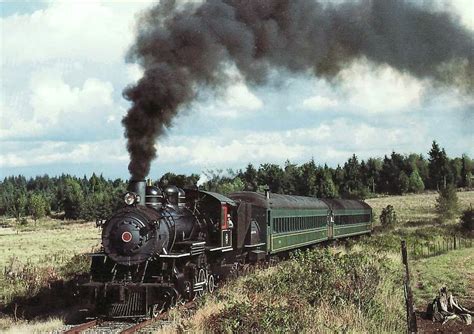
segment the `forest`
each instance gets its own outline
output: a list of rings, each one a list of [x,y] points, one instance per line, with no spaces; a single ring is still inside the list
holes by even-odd
[[[441,190],[449,185],[458,188],[471,188],[473,184],[474,162],[466,155],[450,159],[437,142],[434,141],[426,159],[422,154],[402,154],[394,152],[381,158],[370,158],[362,161],[354,154],[345,163],[334,168],[326,165],[318,165],[314,159],[299,165],[288,161],[282,166],[266,163],[256,167],[251,164],[240,170],[209,170],[204,173],[205,179],[201,180],[198,174],[184,175],[170,172],[163,175],[156,183],[161,187],[171,184],[186,188],[193,187],[225,194],[239,190],[260,191],[267,189],[276,193],[333,198],[337,197],[365,199],[380,194],[392,194],[419,193],[425,190]],[[43,175],[28,179],[22,175],[6,177],[0,184],[0,215],[16,218],[20,222],[26,223],[25,216],[30,216],[35,220],[47,215],[68,219],[94,220],[106,217],[123,204],[121,198],[127,187],[127,181],[120,179],[111,180],[95,174],[89,177],[79,177],[64,174],[60,176]]]

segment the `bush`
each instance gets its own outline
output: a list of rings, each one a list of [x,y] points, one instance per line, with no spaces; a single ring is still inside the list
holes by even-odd
[[[440,220],[444,220],[451,219],[455,217],[458,210],[458,200],[456,190],[453,185],[448,185],[440,191],[437,200],[436,209],[439,216]]]
[[[397,220],[396,213],[392,205],[388,205],[387,207],[383,209],[380,215],[380,222],[383,227],[392,227],[396,224]]]
[[[323,328],[332,332],[340,332],[344,330],[332,321],[338,317],[334,313],[348,318],[340,322],[347,324],[347,320],[352,321],[354,314],[364,324],[366,331],[373,332],[381,322],[390,323],[391,330],[402,329],[403,323],[403,303],[387,305],[385,295],[394,295],[393,288],[400,286],[402,275],[401,267],[395,265],[383,255],[369,255],[365,252],[354,252],[346,254],[335,253],[328,249],[318,249],[305,251],[296,251],[290,259],[267,271],[246,275],[230,288],[219,290],[215,298],[223,307],[213,311],[204,321],[203,332],[258,332],[267,333],[282,332],[320,332]],[[315,317],[319,314],[319,320],[329,321],[318,324],[319,328],[315,327]],[[362,331],[355,323],[350,325]],[[386,314],[390,314],[392,318],[388,320]],[[380,318],[379,314],[386,315]]]
[[[463,212],[463,213],[460,219],[461,219],[461,224],[464,229],[470,231],[474,231],[474,210],[471,204],[471,207]]]

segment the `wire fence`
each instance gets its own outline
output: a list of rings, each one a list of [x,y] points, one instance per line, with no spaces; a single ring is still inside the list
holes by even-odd
[[[473,247],[474,244],[473,239],[468,239],[457,236],[450,236],[452,237],[447,237],[433,241],[414,242],[409,248],[409,252],[412,259],[417,259],[430,257],[439,255],[444,254],[452,250],[464,248],[468,248]]]

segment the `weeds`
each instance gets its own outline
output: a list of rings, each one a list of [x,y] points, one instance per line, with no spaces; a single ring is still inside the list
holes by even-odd
[[[207,299],[208,306],[219,300],[222,306],[214,313],[204,318],[200,318],[199,330],[217,332],[306,332],[316,330],[314,321],[316,314],[326,319],[318,323],[319,331],[327,331],[329,326],[334,330],[342,330],[345,324],[332,318],[338,314],[348,316],[357,322],[362,330],[375,329],[383,323],[387,323],[387,312],[390,312],[390,325],[392,329],[401,329],[403,325],[403,305],[401,295],[401,268],[383,256],[369,256],[361,252],[357,252],[346,254],[336,253],[328,249],[323,249],[295,253],[290,260],[280,264],[268,275],[261,271],[239,278],[232,288],[223,288],[218,292],[218,296]],[[395,297],[400,298],[398,302],[386,300]]]

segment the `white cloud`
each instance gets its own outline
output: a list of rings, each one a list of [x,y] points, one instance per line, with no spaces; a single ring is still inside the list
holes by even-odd
[[[239,78],[237,82],[227,87],[220,97],[212,95],[206,99],[195,104],[193,108],[207,117],[216,118],[235,119],[244,116],[249,116],[265,107],[263,103],[254,93],[252,93],[249,89]]]
[[[318,110],[336,107],[338,105],[338,101],[324,96],[317,95],[312,97],[308,98],[303,101],[303,106],[309,109]]]
[[[2,111],[2,117],[8,118],[9,122],[0,124],[0,140],[10,140],[14,138],[23,138],[44,136],[63,127],[86,131],[93,129],[100,130],[100,126],[90,126],[101,119],[110,119],[112,113],[117,112],[112,98],[113,88],[111,83],[92,78],[86,79],[80,87],[69,86],[64,80],[62,72],[54,68],[45,68],[32,74],[30,84],[29,104],[31,108],[25,117],[19,112],[13,108],[7,108]]]
[[[128,155],[125,151],[125,146],[123,140],[103,140],[105,141],[87,142],[88,141],[78,142],[45,141],[39,142],[31,147],[17,147],[9,152],[1,152],[0,157],[0,168],[16,168],[28,166],[36,166],[52,164],[71,163],[81,164],[95,162],[99,160],[104,162],[125,164],[128,160]]]
[[[230,108],[235,108],[247,110],[256,110],[262,108],[263,104],[261,100],[251,93],[246,85],[242,83],[238,83],[229,87],[227,90],[226,96],[225,98],[226,106]]]
[[[30,62],[41,62],[63,58],[68,60],[91,61],[108,63],[115,62],[122,62],[126,49],[133,40],[134,12],[148,6],[149,3],[139,2],[133,3],[129,2],[126,6],[120,4],[94,1],[53,1],[47,8],[28,14],[20,15],[16,14],[1,19],[3,52],[2,57],[2,62],[10,65],[19,65]]]
[[[424,90],[423,82],[405,73],[402,73],[388,66],[384,65],[376,67],[363,59],[354,63],[339,74],[341,92],[346,98],[349,106],[357,108],[353,111],[372,114],[392,112],[409,112],[419,106]]]
[[[131,83],[136,82],[140,79],[141,79],[144,73],[144,71],[142,67],[140,65],[136,64],[127,64],[126,69],[128,78]]]
[[[462,0],[440,1],[438,0],[441,9],[445,9],[445,8],[449,9],[457,15],[459,16],[463,25],[472,30],[474,30],[474,4],[472,0]]]
[[[389,154],[391,149],[403,152],[413,147],[423,147],[429,144],[431,138],[427,137],[425,127],[415,122],[407,122],[403,129],[396,124],[391,127],[381,127],[362,122],[358,122],[345,118],[338,118],[315,126],[288,130],[255,132],[242,130],[238,132],[223,130],[213,135],[203,136],[174,136],[163,139],[157,147],[158,151],[157,163],[161,165],[176,165],[202,169],[211,168],[241,168],[249,162],[256,163],[272,162],[281,164],[288,159],[294,162],[308,161],[313,155],[319,163],[336,163],[344,160],[354,153],[364,158]]]

